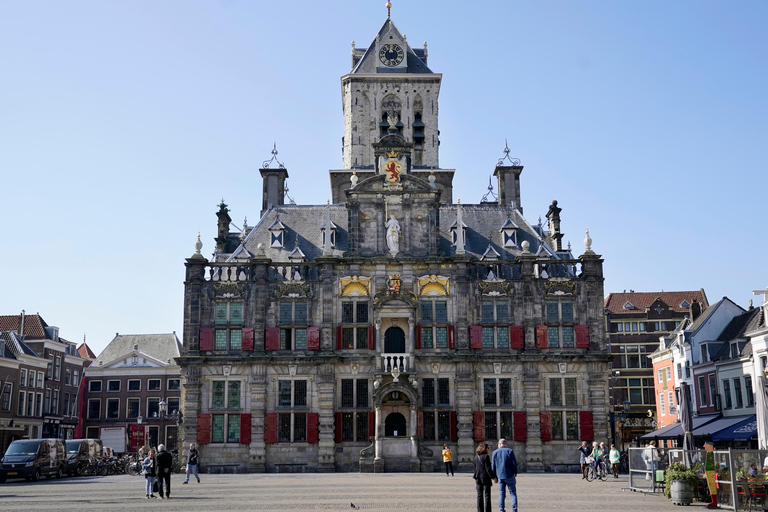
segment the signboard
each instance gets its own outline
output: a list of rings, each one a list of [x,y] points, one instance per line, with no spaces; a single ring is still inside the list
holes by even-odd
[[[140,447],[146,445],[146,426],[139,424],[130,424],[128,427],[128,451],[132,453],[138,452]]]
[[[670,415],[674,415],[678,414],[678,410],[676,406],[671,406],[669,410]]]
[[[126,453],[126,430],[124,426],[120,427],[101,427],[100,433],[100,437],[103,446],[112,448],[115,453]]]

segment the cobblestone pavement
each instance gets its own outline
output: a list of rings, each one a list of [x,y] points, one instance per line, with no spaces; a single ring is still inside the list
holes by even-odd
[[[184,475],[173,475],[171,500],[145,500],[144,478],[125,475],[116,476],[68,478],[31,483],[15,480],[0,485],[0,511],[47,511],[94,510],[109,511],[134,510],[224,511],[245,510],[271,511],[290,510],[352,510],[352,503],[361,510],[376,511],[397,510],[422,511],[475,510],[475,489],[471,475],[463,473],[450,478],[441,473],[423,474],[392,473],[385,474],[338,473],[334,474],[291,474],[201,475],[202,483],[182,484]],[[586,482],[577,474],[521,474],[517,482],[520,511],[532,510],[575,511],[616,510],[622,512],[680,510],[661,494],[649,495],[622,489],[627,483],[626,477],[605,481]],[[498,487],[494,486],[493,511],[497,512],[497,493]],[[705,508],[702,503],[694,502],[687,510]]]

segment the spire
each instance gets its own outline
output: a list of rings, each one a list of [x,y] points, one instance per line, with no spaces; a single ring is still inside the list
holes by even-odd
[[[331,231],[330,208],[330,202],[328,199],[326,209],[326,214],[325,233],[323,249],[323,256],[333,256],[333,251],[331,245]]]
[[[457,213],[456,250],[455,255],[465,255],[465,246],[463,225],[461,204],[459,198]]]
[[[387,13],[388,20],[391,19],[391,9],[392,5],[391,2],[387,1],[386,6],[388,14]]]

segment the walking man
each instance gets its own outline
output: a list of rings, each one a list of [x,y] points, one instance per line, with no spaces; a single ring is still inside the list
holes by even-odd
[[[171,470],[173,463],[173,456],[165,450],[165,446],[161,443],[158,447],[159,452],[156,457],[157,465],[157,477],[160,499],[169,499],[171,490]],[[165,484],[165,496],[164,493],[164,482]]]
[[[497,477],[496,481],[499,485],[499,508],[500,512],[505,512],[505,502],[506,488],[509,488],[511,507],[511,512],[517,512],[516,478],[517,474],[517,462],[513,450],[507,447],[507,443],[505,439],[499,439],[498,444],[498,448],[493,452],[492,461],[492,470],[496,473]]]
[[[189,447],[188,461],[186,471],[186,478],[183,484],[188,484],[190,474],[194,474],[196,478],[198,483],[200,483],[200,479],[197,468],[198,462],[198,451],[196,447],[195,443],[191,443]]]

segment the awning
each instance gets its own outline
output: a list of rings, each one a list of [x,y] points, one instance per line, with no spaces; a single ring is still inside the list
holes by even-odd
[[[744,418],[739,422],[712,434],[713,441],[747,441],[757,434],[757,425],[756,414],[748,417]]]
[[[651,432],[640,437],[640,439],[648,440],[659,439],[671,439],[682,438],[684,434],[680,421],[661,429]],[[694,435],[705,435],[703,434],[698,434],[697,429],[717,420],[723,417],[719,414],[714,415],[706,415],[693,418]]]
[[[754,419],[754,415],[749,416],[733,416],[721,417],[718,419],[698,427],[694,426],[693,435],[697,437],[702,436],[709,436],[720,431],[730,428],[746,419],[750,418]]]

